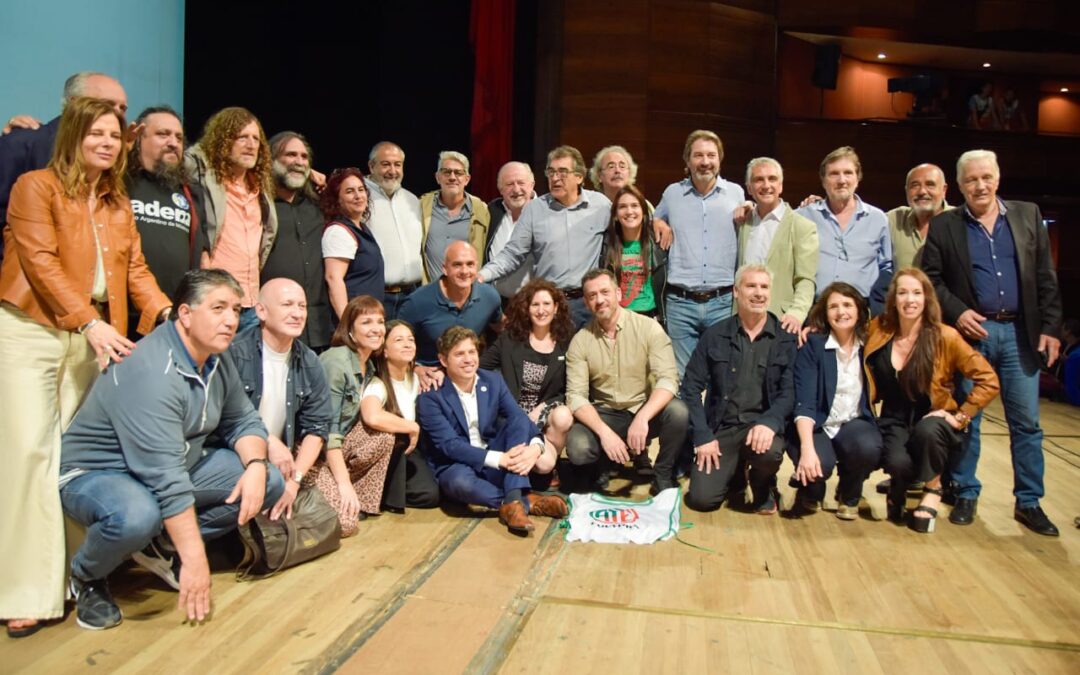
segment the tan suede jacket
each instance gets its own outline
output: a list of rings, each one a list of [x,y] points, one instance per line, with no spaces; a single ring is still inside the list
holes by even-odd
[[[59,179],[50,168],[22,174],[12,189],[8,212],[8,226],[4,229],[5,254],[0,271],[0,300],[14,305],[40,324],[72,331],[100,316],[90,299],[96,267],[95,238],[86,202],[73,200],[65,196]],[[122,336],[127,334],[129,293],[142,313],[138,329],[143,334],[149,333],[161,311],[172,303],[159,288],[145,261],[129,201],[125,199],[116,207],[99,198],[92,221],[97,223],[105,274],[110,322]]]
[[[942,338],[937,357],[929,393],[931,410],[941,409],[954,414],[958,409],[972,418],[998,395],[1000,387],[998,377],[986,359],[969,345],[955,329],[946,325],[941,325]],[[878,317],[870,322],[863,360],[870,401],[876,403],[878,398],[874,381],[868,364],[870,355],[883,347],[893,338],[893,333],[883,330]],[[967,378],[974,381],[974,387],[962,406],[954,400],[955,373],[961,373]]]

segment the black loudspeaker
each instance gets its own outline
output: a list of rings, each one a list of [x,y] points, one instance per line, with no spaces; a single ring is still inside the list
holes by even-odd
[[[817,45],[815,49],[815,56],[814,67],[811,79],[813,85],[820,88],[835,90],[837,86],[838,69],[841,52],[840,45]]]

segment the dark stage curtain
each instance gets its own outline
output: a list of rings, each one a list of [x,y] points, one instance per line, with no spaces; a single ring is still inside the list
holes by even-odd
[[[516,3],[503,0],[473,0],[471,5],[470,44],[473,50],[475,67],[471,121],[471,172],[470,191],[486,199],[496,196],[496,176],[501,165],[511,159],[514,44],[514,9]]]

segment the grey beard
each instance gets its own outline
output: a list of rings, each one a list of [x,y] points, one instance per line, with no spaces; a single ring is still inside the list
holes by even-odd
[[[158,159],[149,173],[160,183],[172,190],[179,190],[181,186],[188,182],[188,177],[182,161],[176,164],[170,164]]]
[[[275,160],[273,163],[273,173],[275,180],[279,186],[291,190],[301,190],[307,183],[309,178],[310,172],[298,173],[291,171],[279,161]]]

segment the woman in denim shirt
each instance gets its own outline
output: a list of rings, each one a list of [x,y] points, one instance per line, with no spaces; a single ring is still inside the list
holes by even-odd
[[[342,528],[342,537],[356,534],[358,519],[378,514],[384,481],[393,447],[393,436],[386,434],[370,435],[362,424],[357,428],[363,391],[375,372],[369,357],[382,347],[385,334],[384,311],[380,301],[366,294],[352,299],[346,306],[331,341],[331,347],[320,356],[330,390],[332,414],[325,456],[308,475],[307,482],[316,486],[338,513]]]

